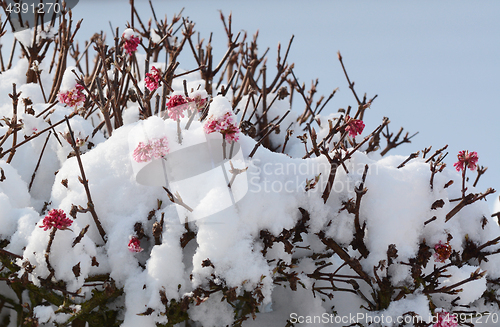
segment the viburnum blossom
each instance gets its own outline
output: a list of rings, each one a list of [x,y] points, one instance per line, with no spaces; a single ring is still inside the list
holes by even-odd
[[[160,81],[161,75],[160,71],[155,67],[153,66],[150,73],[146,73],[145,82],[145,84],[149,91],[154,91],[154,90],[158,89]]]
[[[435,327],[454,327],[458,326],[458,322],[456,317],[447,312],[442,309],[439,309],[442,311],[437,312],[437,319],[438,321],[432,326]]]
[[[212,116],[205,122],[204,129],[207,134],[215,132],[220,132],[225,138],[228,142],[238,141],[240,132],[238,127],[234,119],[234,115],[230,112],[228,112],[218,119]]]
[[[345,130],[349,132],[349,136],[354,137],[357,135],[362,133],[364,129],[365,125],[362,120],[354,119],[347,115],[345,119],[347,125],[345,129]]]
[[[183,112],[188,108],[188,104],[187,106],[188,101],[181,95],[172,95],[166,105],[166,106],[168,110],[169,117],[175,120],[185,117]]]
[[[452,249],[448,242],[445,243],[447,244],[443,244],[440,240],[434,247],[435,252],[434,255],[436,261],[439,262],[444,263],[450,257],[452,250]]]
[[[72,89],[67,91],[61,92],[58,93],[58,101],[61,103],[65,104],[70,107],[75,107],[83,105],[84,102],[86,98],[83,92],[84,88],[81,84],[76,84],[75,88]]]
[[[44,229],[45,231],[54,227],[61,230],[67,229],[73,222],[72,220],[66,217],[66,215],[62,209],[51,209],[45,217],[44,216],[43,223],[39,227]]]
[[[154,159],[158,159],[164,157],[169,151],[168,145],[168,141],[166,137],[159,138],[150,140],[146,143],[140,141],[133,153],[133,157],[136,162],[148,162]]]
[[[130,240],[128,244],[128,247],[129,251],[138,253],[143,251],[144,249],[140,247],[140,241],[137,237],[133,236]]]
[[[202,111],[205,107],[207,100],[206,98],[203,98],[201,94],[197,94],[193,97],[188,99],[189,102],[194,102],[194,106],[198,112]]]
[[[454,165],[454,166],[458,172],[459,171],[466,169],[464,168],[468,168],[472,171],[476,169],[476,165],[478,160],[478,157],[477,152],[470,152],[470,154],[468,150],[461,150],[457,156],[458,160]]]
[[[130,29],[127,29],[123,32],[122,37],[124,41],[124,45],[123,46],[126,51],[129,55],[131,55],[136,51],[138,46],[140,42],[140,37],[136,36],[134,30],[129,28]]]

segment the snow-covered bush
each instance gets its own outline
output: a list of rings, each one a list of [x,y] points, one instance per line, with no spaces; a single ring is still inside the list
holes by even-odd
[[[375,98],[359,97],[339,55],[356,106],[321,115],[334,95],[314,101],[315,84],[308,92],[298,81],[285,54],[278,48],[276,71],[270,79],[265,57],[257,53],[257,36],[248,42],[246,33],[232,34],[230,19],[221,18],[228,38],[228,51],[215,67],[211,44],[194,43],[195,24],[175,14],[170,22],[155,20],[155,27],[129,26],[109,44],[97,33],[81,54],[74,38],[81,22],[75,25],[69,12],[54,21],[17,35],[22,58],[2,69],[0,80],[0,205],[0,317],[2,326],[175,326],[269,326],[322,325],[441,326],[496,324],[500,310],[499,213],[491,215],[484,199],[495,190],[477,191],[477,181],[485,171],[476,152],[460,151],[452,169],[445,167],[446,146],[434,151],[430,147],[406,156],[386,155],[392,149],[411,140],[413,136],[390,132],[388,117],[370,131],[362,120]],[[197,66],[185,71],[177,67],[180,52],[193,54]],[[86,66],[82,58],[95,56],[95,66]],[[53,49],[53,60],[45,56]]]

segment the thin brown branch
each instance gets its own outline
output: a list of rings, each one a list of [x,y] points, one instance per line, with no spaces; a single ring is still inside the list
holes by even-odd
[[[103,241],[106,242],[107,239],[106,234],[99,219],[95,210],[94,204],[92,200],[90,191],[88,183],[83,166],[80,155],[79,147],[77,147],[74,137],[73,132],[70,125],[68,117],[66,117],[66,122],[69,130],[71,141],[71,145],[76,155],[77,160],[79,167],[81,175],[80,181],[83,185],[85,190],[88,202],[87,205],[87,209],[91,214],[95,224]]]

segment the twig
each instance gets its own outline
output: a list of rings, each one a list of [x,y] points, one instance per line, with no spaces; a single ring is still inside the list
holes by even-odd
[[[354,82],[351,82],[348,75],[343,62],[342,57],[339,50],[338,55],[338,60],[340,61],[343,71],[345,75],[350,88],[357,101],[358,105],[360,105],[362,104],[357,95],[354,89]]]
[[[102,239],[106,244],[106,233],[103,228],[95,210],[94,204],[92,200],[87,178],[84,171],[79,149],[76,145],[72,129],[71,128],[68,117],[65,117],[71,139],[71,145],[76,155],[77,161],[80,169],[81,177],[79,180],[83,185],[85,189],[88,201],[87,206],[87,210],[91,213],[92,217]]]
[[[363,173],[361,182],[359,186],[355,188],[356,197],[355,210],[354,208],[355,217],[354,221],[355,229],[355,235],[353,241],[353,249],[357,249],[364,258],[368,257],[369,252],[364,242],[365,229],[361,227],[360,220],[360,208],[361,200],[363,196],[367,191],[367,190],[364,186],[369,166],[366,164],[364,169],[364,173]]]
[[[485,173],[488,168],[489,167],[478,166],[477,171],[477,176],[473,184],[473,187],[477,187],[476,186],[481,176]]]
[[[252,151],[249,156],[250,158],[254,155],[258,148],[262,143],[269,135],[269,134],[275,130],[284,119],[290,112],[290,110],[288,110],[274,126],[270,129],[267,132],[257,143],[254,147]]]
[[[46,128],[34,135],[25,139],[25,140],[15,145],[15,146],[0,153],[0,158],[1,158],[7,153],[27,143],[33,139],[41,135],[45,132],[50,130],[57,126],[66,121],[66,118]],[[76,115],[75,111],[68,116],[68,118],[71,118]]]
[[[80,232],[78,236],[75,239],[72,244],[72,247],[74,247],[82,240],[84,236],[87,232],[90,226],[91,225],[86,225]]]
[[[446,148],[447,150],[448,145],[445,145],[444,147],[438,150],[430,157],[424,162],[427,163],[432,160],[435,156],[441,154]],[[426,153],[431,150],[430,149],[430,147],[429,149]]]
[[[16,151],[15,150],[16,145],[17,141],[17,131],[18,133],[17,118],[18,100],[21,93],[21,92],[17,93],[16,89],[16,85],[17,84],[13,83],[13,93],[8,96],[12,99],[13,109],[13,116],[11,122],[11,126],[13,126],[13,139],[10,154],[6,162],[10,163]]]
[[[49,134],[48,134],[43,146],[38,160],[31,178],[31,180],[29,184],[28,190],[30,193],[31,188],[35,178],[36,173],[38,169],[47,144],[50,137],[52,133],[52,131],[49,131]]]
[[[235,169],[231,161],[229,161],[231,169],[229,171],[232,175],[232,177],[229,183],[228,182],[228,186],[230,189],[237,175],[242,173],[246,171],[249,168],[247,167],[243,169]]]
[[[436,215],[435,217],[434,215],[433,217],[424,222],[424,226],[437,219]]]
[[[1,248],[0,249],[0,253],[16,258],[24,258],[21,256],[8,251]]]
[[[401,142],[397,142],[403,130],[402,126],[399,131],[393,139],[391,140],[393,133],[389,133],[389,129],[387,126],[386,129],[387,133],[382,133],[387,140],[387,145],[385,149],[380,152],[380,155],[383,156],[390,150],[404,143],[411,143],[411,139],[419,133],[417,132],[412,135],[410,137],[408,131]]]
[[[41,112],[35,116],[37,118],[41,116],[45,113],[51,109],[57,104],[60,102],[56,101],[52,103],[49,106]]]
[[[49,257],[51,249],[52,244],[55,236],[55,234],[57,231],[57,227],[54,226],[51,231],[50,233],[49,240],[45,253],[45,259],[47,266],[48,269],[50,273],[46,279],[49,281],[55,275],[55,271],[51,264],[50,263]]]
[[[462,208],[486,197],[487,195],[492,194],[496,192],[493,188],[489,188],[483,193],[475,194],[471,193],[462,198],[460,202],[449,212],[447,213],[445,221],[446,222],[449,220],[459,212]]]
[[[298,81],[293,71],[293,69],[290,69],[291,73],[294,78],[297,89],[299,93],[302,97],[306,105],[306,108],[303,113],[300,117],[298,121],[299,125],[301,125],[307,118],[307,113],[309,112],[313,117],[314,115],[314,113],[310,106],[309,101],[306,97],[303,89],[298,82]]]
[[[337,168],[341,165],[345,168],[344,161],[348,160],[356,151],[374,135],[380,132],[389,122],[388,118],[385,117],[382,124],[377,127],[371,134],[367,136],[349,152],[343,157],[339,151],[338,147],[333,150],[337,151],[332,159],[329,154],[327,150],[322,146],[322,152],[327,158],[331,166],[327,184],[323,193],[322,198],[325,204],[326,203],[332,190]],[[344,132],[343,137],[348,133]],[[341,144],[340,140],[337,144]]]
[[[163,187],[163,188],[167,193],[170,200],[170,201],[183,207],[192,213],[193,209],[183,202],[183,201],[181,197],[177,191],[175,195],[170,192],[166,187]]]
[[[411,160],[418,157],[418,156],[420,152],[421,151],[416,151],[418,152],[411,153],[410,156],[397,167],[399,169],[405,166],[405,164],[409,162]]]

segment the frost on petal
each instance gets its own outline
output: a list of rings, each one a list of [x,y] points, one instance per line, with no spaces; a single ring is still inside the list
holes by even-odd
[[[142,252],[144,249],[140,247],[140,240],[136,237],[135,236],[131,238],[128,244],[128,247],[129,251],[137,253]]]
[[[58,93],[58,101],[70,107],[77,107],[83,105],[84,102],[86,98],[83,92],[84,88],[81,84],[76,84],[75,88],[72,89],[67,91],[61,92]]]
[[[216,132],[220,132],[225,137],[227,141],[231,142],[238,141],[240,132],[234,118],[234,114],[231,112],[227,112],[221,117],[217,118],[213,115],[208,118],[204,125],[204,131],[208,134]]]
[[[124,41],[123,47],[129,55],[131,55],[136,51],[138,46],[140,42],[140,37],[135,34],[134,30],[129,28],[124,31],[122,35],[122,38]]]
[[[44,229],[45,231],[54,227],[55,227],[62,230],[66,229],[71,226],[73,222],[72,220],[66,217],[66,215],[62,209],[51,209],[48,213],[44,218],[42,223],[39,227]]]
[[[188,108],[188,100],[187,100],[181,95],[173,95],[166,104],[167,109],[168,111],[169,117],[175,120],[185,117],[183,112]]]
[[[207,103],[208,99],[208,95],[206,91],[205,90],[199,91],[200,90],[193,92],[189,95],[188,100],[193,107],[199,112],[203,111]]]
[[[447,244],[443,244],[440,240],[434,247],[435,252],[434,255],[436,261],[439,262],[444,263],[450,256],[451,255],[452,249],[448,242],[445,243]]]

